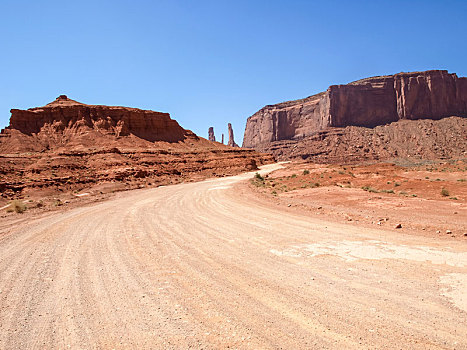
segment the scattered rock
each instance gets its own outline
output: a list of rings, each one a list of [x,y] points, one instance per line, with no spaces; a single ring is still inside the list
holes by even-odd
[[[402,228],[402,226],[400,223],[396,225],[395,228],[398,229]]]
[[[452,231],[450,230],[446,230],[446,234],[452,234]]]

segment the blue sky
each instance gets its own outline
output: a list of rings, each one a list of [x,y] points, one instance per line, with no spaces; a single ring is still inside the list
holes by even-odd
[[[241,143],[246,119],[264,105],[305,97],[324,90],[331,84],[343,84],[363,77],[408,71],[434,69],[445,69],[467,77],[467,1],[347,1],[253,1],[183,1],[179,0],[161,1],[114,0],[110,1],[42,1],[0,0],[0,128],[7,126],[11,108],[23,109],[46,104],[62,93],[83,103],[121,105],[167,112],[184,127],[206,138],[208,126],[214,126],[217,138],[227,131],[227,122],[233,123],[237,143]]]

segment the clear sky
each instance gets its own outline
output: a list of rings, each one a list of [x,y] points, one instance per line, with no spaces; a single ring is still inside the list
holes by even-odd
[[[305,97],[324,90],[331,84],[342,84],[364,77],[416,70],[445,69],[467,77],[467,0],[414,1],[351,0],[333,1],[277,1],[233,0],[229,1],[179,0],[156,1],[120,0],[40,1],[0,0],[0,128],[7,126],[11,108],[27,108],[44,105],[62,94],[88,104],[120,105],[167,112],[185,128],[207,138],[208,126],[214,126],[217,138],[227,131],[227,122],[233,123],[237,143],[241,144],[246,118],[265,105]]]

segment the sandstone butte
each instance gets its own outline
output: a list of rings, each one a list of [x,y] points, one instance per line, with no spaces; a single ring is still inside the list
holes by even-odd
[[[393,131],[390,125],[403,120],[440,120],[447,117],[457,116],[454,121],[423,124],[432,131],[426,135],[430,137],[441,126],[440,132],[453,126],[461,129],[459,142],[463,142],[465,151],[465,120],[459,119],[467,117],[467,78],[459,77],[444,70],[432,70],[423,72],[400,73],[395,75],[366,78],[344,85],[332,85],[326,91],[303,99],[266,106],[248,118],[244,135],[243,146],[273,153],[281,158],[293,158],[293,148],[300,149],[296,156],[317,160],[319,154],[324,155],[325,160],[330,160],[326,155],[333,150],[324,146],[329,136],[338,143],[335,135],[344,135],[349,138],[349,127],[353,127],[355,136],[361,137],[363,133],[372,133],[371,140],[362,140],[365,144],[362,148],[378,146],[370,142],[377,137],[394,139]],[[351,149],[342,149],[341,159],[352,153]],[[390,149],[387,156],[397,156],[397,149]],[[423,148],[425,141],[421,140],[415,148]],[[304,145],[300,140],[306,140],[308,145]],[[374,127],[381,126],[376,133]]]
[[[211,176],[222,176],[257,169],[257,165],[268,163],[274,160],[272,156],[257,153],[256,151],[234,148],[204,139],[183,128],[166,113],[116,106],[89,105],[77,102],[61,95],[54,101],[42,107],[25,110],[11,109],[10,125],[0,132],[0,191],[3,198],[23,196],[36,190],[74,191],[99,184],[120,182],[132,187],[149,180],[152,184],[159,184],[205,178]]]

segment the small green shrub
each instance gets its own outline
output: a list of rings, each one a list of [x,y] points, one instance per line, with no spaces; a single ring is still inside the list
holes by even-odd
[[[448,197],[450,194],[448,190],[444,188],[441,190],[441,195],[444,197]]]
[[[303,171],[303,175],[307,175],[311,173],[310,172],[308,169],[306,169]]]
[[[394,187],[397,187],[401,185],[400,183],[396,182],[394,183]]]
[[[378,190],[368,186],[364,186],[361,188],[365,191],[373,193],[379,193],[379,191]]]
[[[295,178],[298,176],[296,174],[292,174],[291,177],[291,178]]]
[[[264,181],[264,178],[257,172],[256,174],[255,172],[254,178],[261,181]]]

